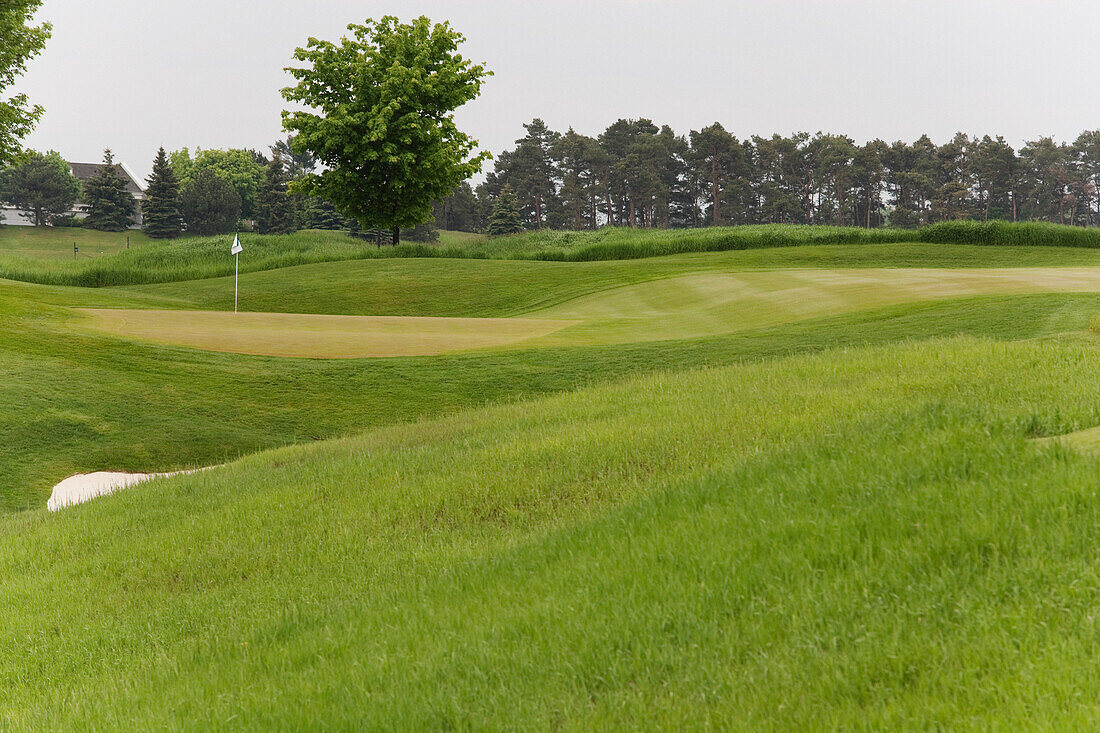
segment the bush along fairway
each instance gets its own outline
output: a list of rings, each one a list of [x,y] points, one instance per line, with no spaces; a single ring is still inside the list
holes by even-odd
[[[167,244],[162,267],[143,260],[112,288],[0,281],[0,729],[761,729],[1094,728],[1100,720],[1095,610],[1100,591],[1098,472],[1100,280],[1089,248],[905,242],[827,243],[591,261],[490,258],[324,258],[346,243],[323,234],[275,239],[264,267],[243,278],[241,319],[224,312],[233,283]],[[69,474],[100,470],[163,471],[221,464],[210,471],[159,479],[53,513],[44,508],[51,486]],[[365,359],[324,349],[370,337],[386,356]],[[386,337],[407,345],[446,340],[445,348],[398,353]],[[268,351],[240,353],[247,338]]]

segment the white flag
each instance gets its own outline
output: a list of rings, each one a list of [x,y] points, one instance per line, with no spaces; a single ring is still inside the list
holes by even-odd
[[[235,234],[234,240],[231,249],[231,254],[235,255],[241,252],[243,248],[239,240],[239,236]]]

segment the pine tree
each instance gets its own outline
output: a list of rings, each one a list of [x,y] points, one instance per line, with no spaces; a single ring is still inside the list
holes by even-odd
[[[151,175],[147,180],[146,196],[143,205],[144,230],[150,238],[174,238],[180,235],[182,227],[182,218],[179,210],[180,194],[179,183],[168,161],[164,148],[160,147],[154,161]]]
[[[104,151],[104,163],[100,170],[85,183],[83,199],[89,210],[84,221],[84,227],[105,231],[123,231],[129,227],[135,206],[133,197],[126,189],[127,180],[113,160],[112,154],[109,148]]]
[[[523,227],[515,195],[509,186],[505,186],[495,201],[488,225],[488,234],[493,235],[509,234],[522,231]]]
[[[287,192],[287,179],[281,155],[276,152],[267,167],[264,184],[259,192],[255,215],[257,231],[262,234],[281,234],[297,231],[297,223],[293,201]]]
[[[300,224],[303,229],[332,230],[345,230],[349,228],[350,222],[341,216],[331,201],[317,197],[305,197],[299,196]]]

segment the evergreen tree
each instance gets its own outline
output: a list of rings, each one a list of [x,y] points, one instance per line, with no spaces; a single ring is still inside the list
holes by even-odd
[[[182,220],[180,212],[180,189],[178,181],[168,161],[165,149],[161,146],[155,158],[151,174],[147,180],[146,196],[143,205],[143,220],[145,233],[152,238],[174,238],[180,235],[182,227]]]
[[[257,231],[262,234],[281,234],[293,232],[297,229],[297,221],[293,201],[287,192],[287,180],[282,157],[276,152],[267,166],[265,180],[258,194],[255,214]]]
[[[283,160],[287,175],[290,180],[296,180],[315,171],[317,162],[312,153],[299,146],[301,152],[295,152],[295,135],[291,134],[284,140],[280,140],[270,147],[273,156],[280,156]]]
[[[436,203],[433,208],[433,217],[439,229],[456,231],[473,232],[480,231],[481,225],[481,214],[479,201],[477,196],[468,182],[464,181],[447,197]]]
[[[328,230],[332,231],[348,229],[350,222],[340,215],[334,203],[326,199],[312,196],[297,196],[299,203],[299,224],[301,228],[306,229]]]
[[[524,230],[516,198],[510,187],[505,186],[497,197],[488,223],[488,235],[498,235],[516,233]]]
[[[109,148],[104,151],[104,162],[98,172],[87,181],[84,187],[83,201],[88,207],[87,215],[84,221],[84,227],[105,231],[123,231],[129,227],[135,208],[133,196],[126,190],[127,180],[119,167],[114,163],[112,154]]]
[[[196,174],[193,180],[184,187],[181,193],[181,211],[189,233],[205,236],[232,232],[240,220],[241,200],[233,186],[209,169],[203,169]]]

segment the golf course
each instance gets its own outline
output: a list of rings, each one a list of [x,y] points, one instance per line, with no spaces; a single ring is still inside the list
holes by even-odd
[[[233,313],[232,235],[158,242],[98,232],[102,256],[61,259],[65,229],[0,230],[0,729],[727,729],[1092,728],[1100,721],[1100,555],[1098,551],[1100,453],[1100,249],[1087,246],[938,242],[926,233],[808,227],[712,228],[705,233],[606,229],[586,234],[445,237],[437,244],[379,248],[336,232],[241,236],[240,313]],[[70,475],[103,471],[158,473],[206,469],[147,481],[51,513],[50,489]]]

